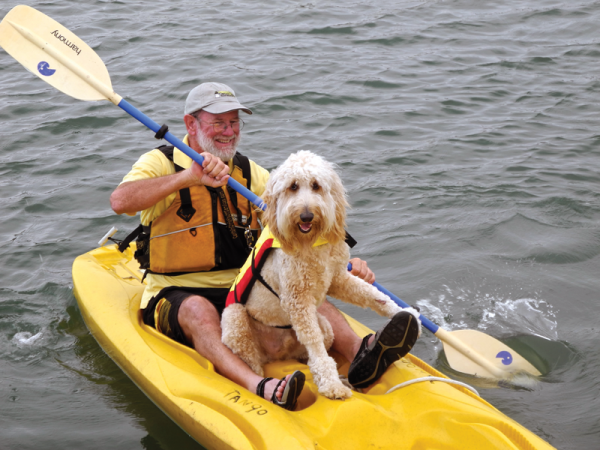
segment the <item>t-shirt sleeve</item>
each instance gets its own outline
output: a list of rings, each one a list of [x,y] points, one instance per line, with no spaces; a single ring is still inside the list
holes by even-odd
[[[264,193],[266,186],[268,180],[270,175],[268,171],[262,167],[250,160],[251,168],[251,172],[252,182],[251,191],[260,197]]]
[[[171,168],[172,166],[160,150],[155,149],[140,156],[140,158],[135,162],[130,171],[126,174],[121,183],[146,179],[155,178],[167,175],[175,172]]]
[[[142,155],[134,164],[131,170],[126,174],[121,183],[136,181],[145,179],[156,178],[176,173],[174,167],[163,153],[160,150],[156,149]],[[156,205],[141,212],[141,220],[142,224],[147,225],[153,221],[159,215],[172,203],[176,196],[175,192],[157,203]],[[133,216],[137,213],[127,213],[127,215]]]

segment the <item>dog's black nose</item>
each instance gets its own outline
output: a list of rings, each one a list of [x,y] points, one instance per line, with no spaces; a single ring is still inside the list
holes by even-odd
[[[312,221],[314,217],[314,214],[307,211],[304,211],[300,216],[301,220],[305,223],[308,223]]]

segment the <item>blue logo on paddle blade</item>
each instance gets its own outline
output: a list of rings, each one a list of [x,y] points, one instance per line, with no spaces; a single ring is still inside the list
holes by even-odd
[[[513,359],[512,355],[507,351],[500,351],[496,356],[496,358],[501,358],[501,360],[504,365],[509,365],[512,363]]]
[[[38,65],[37,68],[40,74],[44,75],[45,76],[49,76],[53,75],[56,71],[57,70],[49,68],[49,63],[45,61],[41,61]]]

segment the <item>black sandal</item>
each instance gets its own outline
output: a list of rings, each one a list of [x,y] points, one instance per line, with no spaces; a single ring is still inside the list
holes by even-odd
[[[287,410],[293,411],[297,405],[297,401],[303,388],[305,380],[305,376],[303,372],[299,371],[295,371],[288,380],[282,396],[282,400],[278,400],[276,394],[278,388],[285,379],[287,377],[283,377],[278,383],[272,394],[270,401],[275,404]],[[264,389],[267,382],[275,378],[267,377],[259,382],[256,389],[256,394],[262,398],[264,398]]]
[[[348,372],[348,380],[354,388],[366,388],[379,379],[389,366],[409,352],[415,343],[419,335],[419,325],[415,316],[405,311],[400,311],[376,334],[371,345],[367,345],[369,338],[372,334],[366,335],[356,356],[352,362]]]

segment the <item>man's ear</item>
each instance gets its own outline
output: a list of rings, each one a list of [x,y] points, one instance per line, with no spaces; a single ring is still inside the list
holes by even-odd
[[[191,136],[195,136],[198,132],[199,126],[197,119],[193,116],[189,114],[188,114],[184,116],[184,122],[187,130],[187,134]]]

